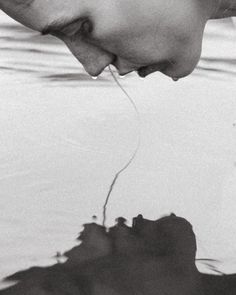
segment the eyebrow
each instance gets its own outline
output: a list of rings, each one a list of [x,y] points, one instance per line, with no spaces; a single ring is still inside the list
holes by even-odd
[[[64,28],[72,24],[77,21],[79,20],[77,19],[75,19],[68,21],[69,20],[65,18],[61,18],[59,19],[54,21],[49,24],[50,25],[45,26],[41,32],[42,35],[47,35],[53,33],[62,31]]]
[[[17,5],[21,5],[23,7],[28,7],[32,5],[35,0],[14,0],[15,4]]]

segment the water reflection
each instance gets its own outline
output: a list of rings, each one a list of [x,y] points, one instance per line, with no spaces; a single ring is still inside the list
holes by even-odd
[[[117,219],[117,224],[109,229],[94,223],[86,224],[78,239],[81,244],[64,253],[57,252],[55,256],[58,264],[45,268],[34,267],[30,269],[16,273],[6,279],[12,283],[17,282],[14,286],[0,292],[0,294],[16,295],[29,294],[57,294],[89,294],[92,289],[96,289],[97,294],[130,294],[130,290],[135,294],[184,294],[201,294],[210,295],[235,294],[236,288],[236,274],[228,275],[221,273],[212,263],[218,262],[211,259],[204,260],[208,267],[217,274],[212,275],[199,272],[195,267],[196,248],[196,238],[191,225],[188,221],[173,214],[166,216],[155,221],[146,220],[140,215],[133,219],[132,227],[127,226],[126,219],[121,217]]]
[[[46,76],[48,75],[42,77],[43,79],[50,80],[50,82],[57,82],[74,81],[82,81],[91,82],[91,78],[92,79],[88,74],[84,73],[66,73],[64,74],[60,74],[50,75]],[[109,81],[109,80],[103,77],[99,77],[98,80],[99,81],[104,81],[102,82]]]
[[[18,72],[27,73],[32,73],[37,72],[36,70],[32,70],[23,68],[16,68],[12,66],[13,67],[8,66],[10,67],[4,66],[0,66],[0,70],[4,72],[5,71],[11,71],[15,73],[20,73]]]
[[[34,44],[41,44],[43,43],[48,44],[52,44],[57,45],[61,43],[58,39],[51,36],[43,36],[43,38],[40,34],[33,31],[21,25],[15,24],[5,23],[1,23],[1,34],[3,34],[4,35],[0,37],[0,40],[10,41],[11,42],[16,42],[14,41],[25,43],[23,42]]]
[[[211,57],[207,58],[202,58],[197,68],[193,74],[199,76],[204,75],[206,78],[211,79],[224,79],[235,78],[236,76],[236,71],[235,67],[236,63],[236,59],[232,57],[233,58],[214,58]],[[211,74],[216,74],[214,75]]]

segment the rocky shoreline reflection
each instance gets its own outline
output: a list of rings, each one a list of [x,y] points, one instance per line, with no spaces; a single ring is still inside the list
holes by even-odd
[[[8,281],[17,281],[16,285],[5,290],[0,291],[0,295],[72,295],[76,294],[87,295],[169,295],[236,295],[236,275],[211,275],[200,273],[197,269],[195,263],[197,249],[195,236],[191,224],[185,219],[172,214],[154,221],[146,220],[140,215],[134,219],[131,227],[127,226],[125,218],[118,218],[116,225],[108,229],[95,223],[85,224],[83,232],[79,235],[80,245],[63,254],[68,259],[62,264],[58,253],[58,263],[53,266],[44,268],[40,267],[35,267],[25,271],[19,272],[7,278]]]

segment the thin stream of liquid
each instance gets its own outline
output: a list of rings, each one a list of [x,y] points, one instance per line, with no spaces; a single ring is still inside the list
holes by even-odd
[[[102,223],[105,228],[107,216],[107,208],[109,201],[115,185],[119,177],[131,164],[135,158],[140,147],[141,139],[141,121],[140,114],[136,105],[134,101],[120,83],[116,77],[110,66],[109,65],[109,70],[114,80],[117,85],[122,91],[131,104],[136,114],[138,123],[139,130],[137,143],[135,149],[130,158],[122,168],[116,173],[110,186],[104,203],[103,208],[103,221]]]

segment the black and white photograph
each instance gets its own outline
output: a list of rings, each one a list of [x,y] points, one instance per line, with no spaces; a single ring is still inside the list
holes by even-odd
[[[0,295],[236,295],[236,0],[0,0]]]

